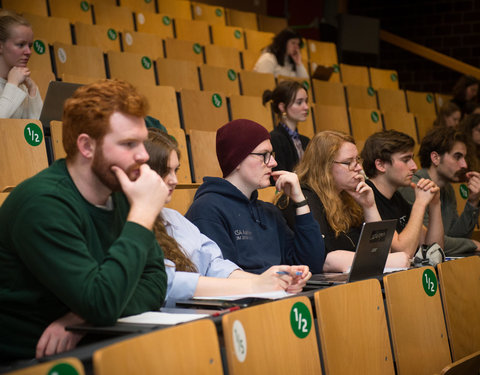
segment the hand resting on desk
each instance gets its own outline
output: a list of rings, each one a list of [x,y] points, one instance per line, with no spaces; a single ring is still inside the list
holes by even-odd
[[[65,328],[70,325],[85,323],[85,320],[72,312],[69,312],[49,325],[45,330],[37,343],[36,352],[36,359],[46,356],[57,354],[74,349],[80,340],[81,340],[85,334],[68,331]]]

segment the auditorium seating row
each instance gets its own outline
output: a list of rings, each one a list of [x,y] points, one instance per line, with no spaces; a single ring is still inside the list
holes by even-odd
[[[251,70],[262,48],[269,44],[274,34],[262,32],[242,26],[226,26],[225,8],[185,1],[159,1],[157,6],[153,1],[148,3],[136,0],[122,1],[120,7],[115,0],[93,0],[93,8],[82,9],[80,2],[72,0],[65,1],[49,0],[51,17],[47,17],[45,0],[37,0],[36,8],[30,1],[4,1],[2,6],[25,13],[32,24],[39,41],[39,50],[43,52],[41,59],[35,52],[31,60],[32,70],[45,72],[50,69],[56,73],[57,79],[62,79],[65,74],[94,77],[108,77],[116,75],[116,68],[111,73],[109,65],[104,72],[100,51],[88,49],[69,51],[62,45],[52,49],[54,56],[51,60],[46,45],[57,43],[70,44],[73,40],[78,46],[98,47],[105,53],[109,52],[107,60],[113,59],[122,61],[113,63],[115,67],[121,66],[123,61],[129,61],[126,65],[135,72],[151,69],[152,61],[165,57],[192,61],[198,65],[205,63],[230,69],[237,73],[242,69]],[[375,100],[375,89],[399,89],[397,71],[339,64],[335,44],[306,39],[306,47],[301,50],[312,75],[318,65],[333,67],[334,71],[328,82],[341,82],[345,85],[366,86],[347,89],[355,98],[360,92],[368,90],[371,100]],[[412,91],[409,96],[418,95],[420,106],[409,111],[430,117],[435,116],[438,107],[450,97],[437,94]],[[121,50],[143,56],[113,55]],[[152,12],[156,10],[171,10],[171,16]],[[188,43],[176,43],[165,39],[176,38]],[[151,74],[140,74],[151,82]],[[123,11],[125,18],[117,16],[117,11]],[[77,59],[84,60],[83,64],[75,64]],[[187,11],[175,11],[183,7]],[[160,80],[157,84],[168,85]],[[219,74],[226,78],[226,73]]]
[[[219,6],[214,6],[206,4],[181,0],[172,1],[168,0],[147,1],[139,0],[121,0],[120,4],[115,0],[92,0],[83,4],[79,1],[62,1],[48,0],[49,7],[46,0],[2,0],[2,6],[7,9],[11,9],[21,13],[29,13],[41,16],[51,16],[69,19],[73,22],[77,21],[98,24],[106,24],[110,23],[126,25],[133,21],[130,13],[158,13],[189,20],[199,20],[214,24],[233,26],[254,30],[276,33],[288,26],[284,18],[275,17]],[[109,7],[116,7],[113,11]]]
[[[220,318],[198,320],[144,334],[102,347],[93,352],[93,375],[145,373],[186,374],[195,373],[222,374],[224,368],[231,375],[256,373],[297,374],[396,374],[401,375],[422,374],[477,374],[480,368],[480,321],[478,315],[480,304],[480,258],[475,256],[448,262],[438,265],[438,279],[434,267],[423,267],[386,275],[383,279],[385,302],[379,280],[372,279],[325,288],[311,293],[309,298],[304,295],[266,303],[223,314]],[[76,367],[79,374],[83,374],[83,364],[74,357],[39,365],[43,372],[34,372],[34,366],[9,375],[43,374],[63,362]],[[218,334],[214,321],[218,324]]]
[[[269,131],[273,130],[272,114],[268,105],[263,107],[261,98],[236,95],[226,96],[212,91],[182,90],[177,94],[172,86],[139,86],[139,90],[150,99],[150,115],[158,119],[179,142],[182,154],[182,166],[179,173],[179,179],[181,183],[201,182],[204,176],[221,176],[215,153],[215,133],[218,128],[232,119],[247,118],[256,121],[266,127]],[[428,126],[424,126],[426,118],[405,112],[382,112],[376,109],[350,108],[315,104],[311,109],[308,120],[299,124],[300,133],[312,137],[316,132],[324,130],[339,130],[353,135],[360,151],[366,138],[375,132],[385,129],[395,129],[406,133],[418,140],[417,134],[423,135]],[[13,186],[47,166],[45,146],[33,147],[24,140],[25,128],[31,123],[37,124],[43,134],[42,126],[39,121],[20,119],[0,119],[0,127],[5,139],[13,140],[8,145],[13,145],[10,151],[8,146],[1,150],[4,167],[0,176],[0,187]],[[61,139],[61,125],[51,124],[51,133],[54,156],[58,158],[64,156]],[[16,164],[22,160],[25,165],[20,167]],[[31,149],[37,150],[34,156]],[[37,164],[38,159],[43,161]]]

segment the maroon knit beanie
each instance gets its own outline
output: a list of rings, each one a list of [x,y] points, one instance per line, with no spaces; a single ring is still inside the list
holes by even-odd
[[[260,143],[271,138],[269,132],[261,125],[253,121],[245,119],[237,119],[226,124],[217,130],[216,137],[216,151],[218,161],[223,173],[224,178],[228,176]]]

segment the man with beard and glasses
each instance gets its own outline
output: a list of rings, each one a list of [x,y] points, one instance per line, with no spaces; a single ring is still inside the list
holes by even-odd
[[[421,178],[433,180],[440,189],[441,210],[445,234],[445,251],[448,255],[463,254],[480,250],[480,242],[470,239],[479,216],[480,188],[480,173],[473,171],[466,172],[468,167],[465,159],[467,152],[467,141],[464,135],[453,128],[447,127],[436,127],[429,132],[422,141],[419,153],[422,168],[414,174],[412,181],[416,182]],[[464,209],[460,217],[457,212],[457,204],[452,182],[461,182],[466,181],[469,194]],[[404,198],[411,204],[416,200],[412,189],[402,188],[399,190]],[[424,224],[428,226],[429,218],[427,212],[424,217]]]
[[[393,130],[375,133],[366,139],[361,155],[364,171],[368,178],[366,182],[373,190],[377,207],[382,220],[391,219],[397,219],[397,229],[392,242],[392,248],[406,252],[412,259],[421,244],[431,245],[436,243],[443,247],[444,234],[441,213],[439,188],[433,181],[421,178],[416,184],[412,184],[412,177],[417,170],[416,164],[413,157],[414,140],[406,134]],[[407,187],[413,190],[416,198],[414,204],[410,205],[397,190],[401,187]],[[430,216],[430,224],[427,229],[423,224],[423,216],[428,209]]]
[[[112,325],[119,317],[158,309],[163,305],[166,292],[166,276],[162,251],[152,231],[153,225],[168,196],[168,189],[161,178],[145,164],[149,157],[143,144],[148,135],[144,120],[148,106],[146,99],[130,84],[119,80],[103,80],[80,88],[65,102],[63,120],[63,143],[67,156],[55,162],[48,168],[17,186],[11,193],[0,209],[0,359],[0,363],[10,363],[20,359],[46,356],[72,349],[83,336],[65,330],[65,326],[86,321],[94,325]]]

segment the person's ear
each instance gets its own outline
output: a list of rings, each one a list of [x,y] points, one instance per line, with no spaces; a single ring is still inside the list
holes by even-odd
[[[281,102],[278,105],[278,109],[279,109],[281,113],[286,112],[286,108],[285,103]]]
[[[385,173],[386,169],[386,165],[385,167],[386,162],[385,162],[380,159],[375,159],[375,166],[378,171],[382,173]]]
[[[77,147],[79,151],[80,154],[85,158],[90,159],[94,157],[96,144],[95,140],[91,138],[88,134],[83,133],[78,136],[77,141]]]
[[[440,155],[435,151],[432,151],[430,154],[430,158],[432,163],[434,164],[437,168],[440,163],[440,159],[441,159]]]

